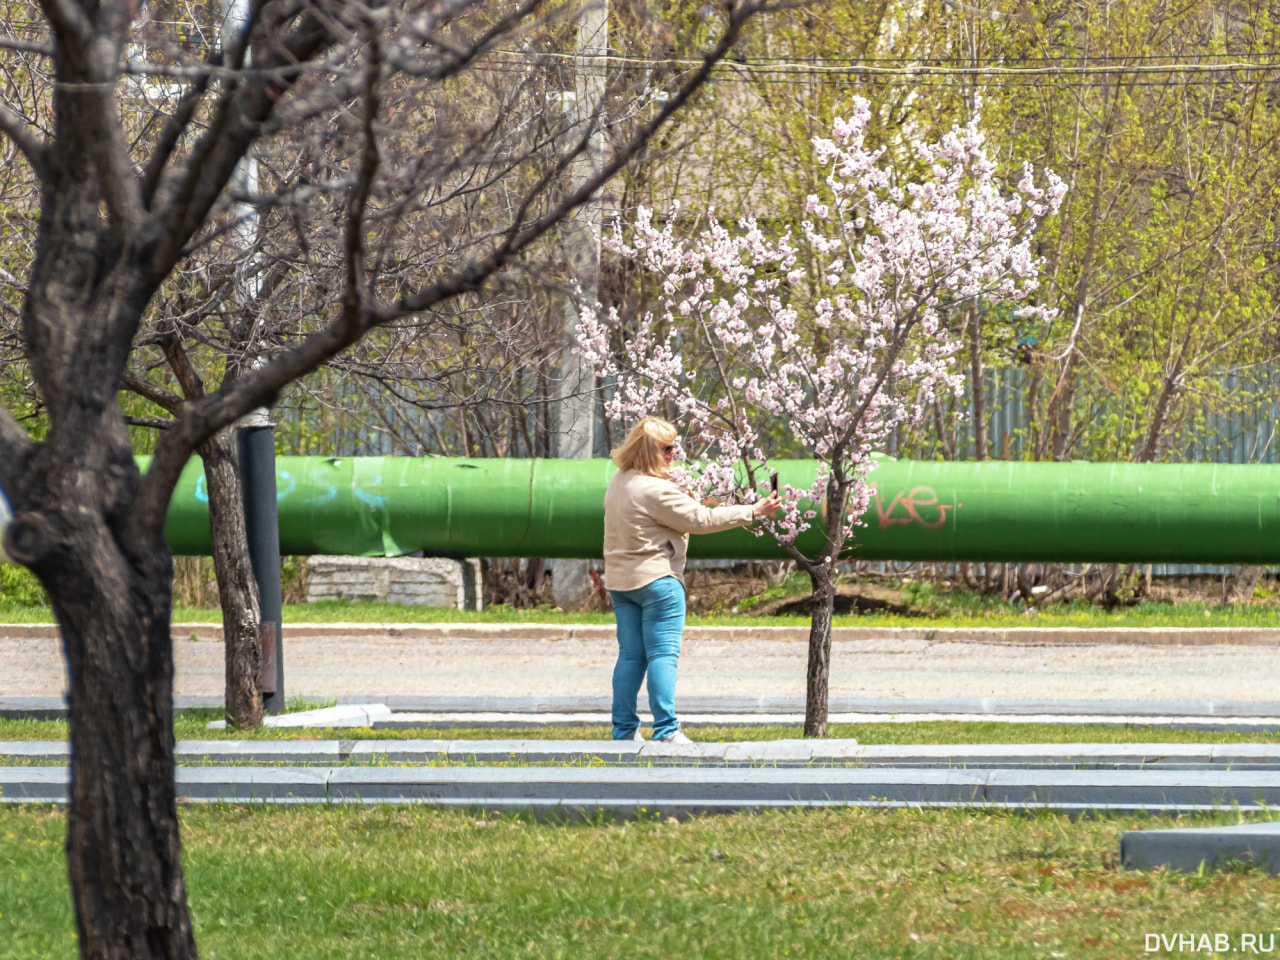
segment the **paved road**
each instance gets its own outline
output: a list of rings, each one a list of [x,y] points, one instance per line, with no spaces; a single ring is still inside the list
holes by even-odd
[[[1230,646],[1162,646],[1130,644],[1074,644],[1052,645],[909,640],[897,638],[834,643],[830,696],[837,697],[1273,700],[1280,671],[1280,645]],[[326,696],[366,694],[440,696],[601,696],[607,694],[616,648],[611,640],[430,639],[321,637],[286,640],[285,661],[289,695]],[[762,696],[803,697],[806,644],[767,640],[687,640],[681,660],[680,693],[686,697]],[[57,696],[66,689],[57,640],[0,638],[0,696]],[[213,639],[177,642],[177,695],[219,695],[223,689],[223,646]]]

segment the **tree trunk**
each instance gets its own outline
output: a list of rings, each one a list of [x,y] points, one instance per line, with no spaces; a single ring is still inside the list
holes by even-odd
[[[225,650],[225,710],[228,726],[241,729],[261,728],[263,721],[260,626],[261,612],[259,593],[250,562],[242,491],[233,431],[227,427],[198,448],[204,464],[208,494],[213,558],[222,612]]]
[[[1229,582],[1224,600],[1224,604],[1248,603],[1253,597],[1258,582],[1264,572],[1265,567],[1258,565],[1240,566]]]
[[[827,734],[831,638],[835,591],[832,567],[824,563],[818,563],[809,570],[812,586],[812,611],[806,684],[806,711],[803,735],[809,738],[823,738]]]
[[[975,459],[982,462],[988,459],[988,437],[985,413],[985,397],[983,391],[983,367],[981,349],[980,317],[976,305],[970,305],[967,327],[970,343],[970,367],[973,413],[973,432]]]
[[[119,495],[118,482],[127,467],[47,462],[29,466],[16,503],[22,505],[5,538],[12,557],[30,567],[46,585],[61,631],[69,678],[69,730],[72,750],[66,855],[81,956],[100,960],[180,960],[197,956],[186,900],[174,783],[173,650],[170,631],[172,556],[161,535],[129,552],[121,544],[123,528],[113,525],[128,498]]]

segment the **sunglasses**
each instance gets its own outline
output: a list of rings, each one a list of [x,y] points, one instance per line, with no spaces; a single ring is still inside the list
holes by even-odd
[[[670,444],[662,447],[662,453],[665,455],[672,455],[676,449],[675,444]]]

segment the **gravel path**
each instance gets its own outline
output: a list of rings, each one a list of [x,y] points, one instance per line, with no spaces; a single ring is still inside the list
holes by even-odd
[[[1273,700],[1280,671],[1280,645],[1256,646],[1049,645],[885,639],[835,642],[831,675],[831,697],[979,697],[1069,699],[1168,699]],[[616,645],[609,640],[414,639],[321,637],[285,641],[286,688],[289,695],[605,696],[609,690]],[[802,697],[807,649],[803,642],[686,640],[680,666],[680,694],[691,697],[748,696]],[[0,638],[0,696],[56,696],[65,690],[65,677],[58,640]],[[219,695],[223,689],[223,645],[213,640],[177,641],[177,695]]]

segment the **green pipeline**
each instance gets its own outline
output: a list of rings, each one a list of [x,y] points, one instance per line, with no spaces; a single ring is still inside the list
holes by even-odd
[[[876,492],[846,554],[870,560],[924,561],[928,560],[1266,564],[1280,563],[1280,465],[883,461],[872,474]],[[603,528],[602,498],[614,469],[609,461],[355,457],[282,457],[277,460],[280,540],[282,553],[393,556],[423,550],[428,556],[601,557]],[[198,462],[190,464],[175,492],[164,532],[177,554],[208,554],[210,547],[205,481]],[[786,556],[771,538],[741,529],[691,538],[691,558],[769,559]],[[809,487],[816,467],[813,461],[777,462],[782,483]],[[798,545],[812,556],[821,548],[823,533],[815,528],[801,537]]]

